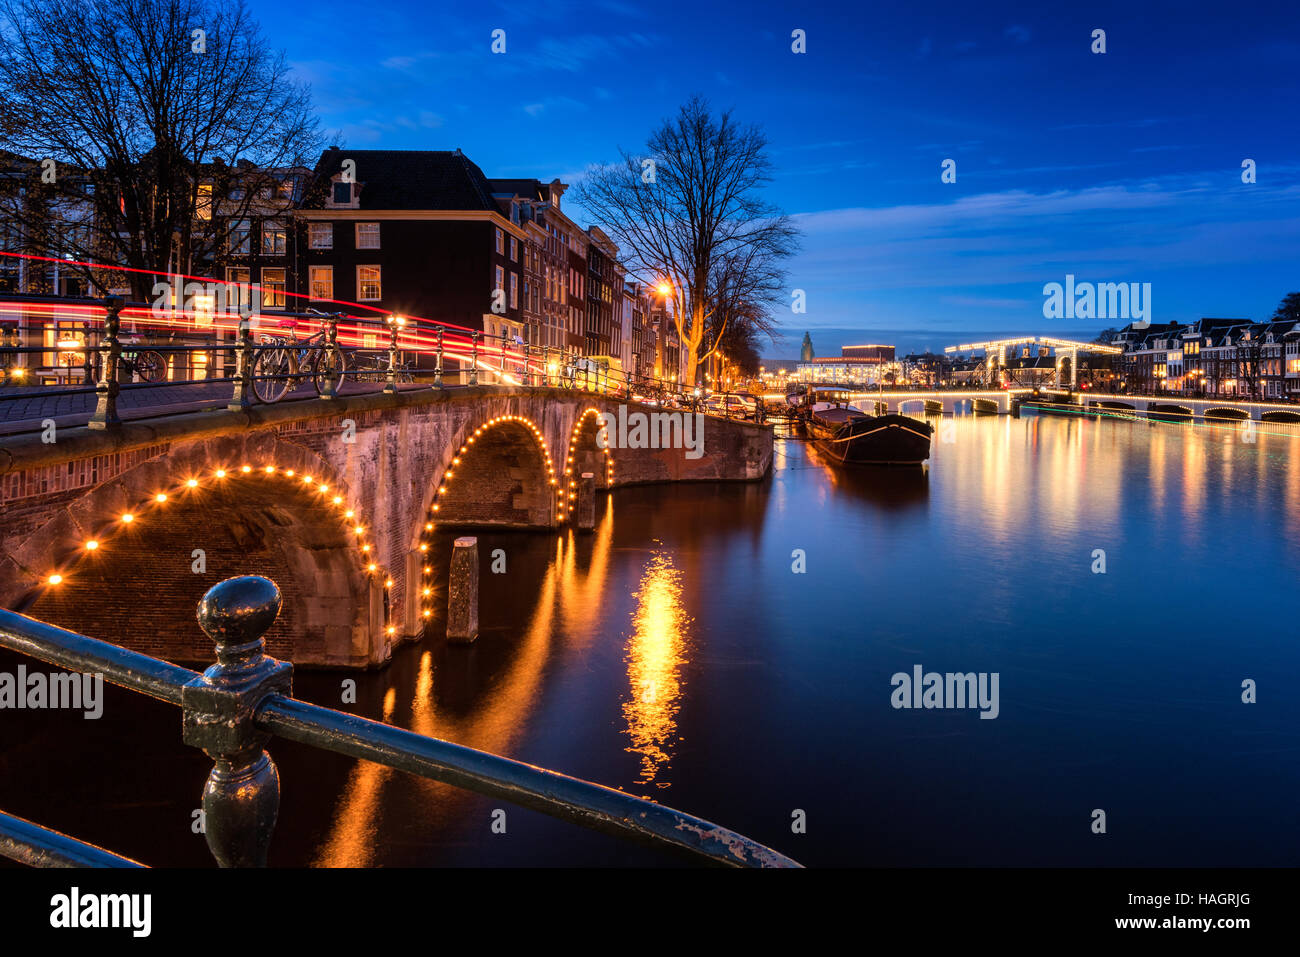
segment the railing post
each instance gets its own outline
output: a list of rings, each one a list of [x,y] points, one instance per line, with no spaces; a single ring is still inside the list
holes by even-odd
[[[337,339],[337,326],[339,314],[329,314],[324,320],[325,328],[325,350],[322,358],[326,374],[324,384],[320,392],[321,397],[325,399],[332,399],[337,397],[337,392],[335,388],[335,373],[343,367]]]
[[[474,331],[472,335],[472,346],[471,365],[469,385],[474,386],[478,384],[478,371],[477,364],[479,336],[482,334],[478,331]]]
[[[387,319],[389,326],[388,368],[386,384],[382,392],[391,394],[397,392],[398,333],[399,319],[396,315],[390,315]]]
[[[245,410],[251,407],[253,403],[252,391],[253,383],[253,348],[251,332],[251,316],[247,306],[241,306],[236,347],[236,364],[233,395],[228,408],[234,410]]]
[[[264,867],[279,808],[279,780],[277,768],[264,747],[271,735],[255,726],[256,711],[269,696],[292,696],[292,665],[264,655],[263,635],[278,616],[282,601],[278,587],[266,577],[246,576],[224,580],[208,591],[198,605],[197,619],[202,629],[216,644],[217,663],[182,688],[183,742],[203,750],[215,762],[202,793],[203,826],[208,846],[221,867]]]
[[[434,376],[433,387],[437,389],[443,388],[443,339],[444,331],[443,327],[439,326],[437,338],[437,345],[436,364],[434,372]]]
[[[118,335],[120,327],[120,311],[124,302],[121,297],[110,296],[106,298],[106,312],[103,335],[100,345],[102,366],[100,378],[96,386],[97,402],[96,408],[88,423],[89,428],[99,430],[111,430],[120,427],[121,421],[117,412],[117,399],[120,389],[118,369],[121,351]]]
[[[531,386],[535,384],[532,371],[529,364],[529,344],[526,340],[522,346],[522,371],[521,384]]]

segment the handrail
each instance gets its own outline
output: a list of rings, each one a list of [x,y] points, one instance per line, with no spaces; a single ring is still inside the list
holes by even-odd
[[[740,867],[799,867],[796,862],[763,845],[703,819],[596,784],[488,753],[295,699],[291,693],[291,665],[263,655],[263,634],[279,615],[281,593],[270,579],[245,575],[214,585],[199,603],[199,625],[215,641],[218,663],[201,673],[0,608],[0,646],[70,670],[101,674],[111,683],[183,708],[184,741],[205,751],[216,762],[203,793],[209,847],[222,866],[263,866],[279,805],[279,774],[262,746],[271,734],[503,799],[593,829],[716,864]],[[26,842],[26,863],[46,863],[52,854],[73,854],[72,844],[46,844],[43,852],[32,851],[34,833],[10,824]],[[0,853],[5,853],[4,827],[0,825]]]
[[[145,866],[137,861],[108,851],[95,845],[72,838],[19,817],[0,812],[0,856],[34,867],[140,868]]]
[[[274,402],[288,393],[272,387],[270,397],[254,390],[254,384],[278,379],[295,384],[311,378],[323,398],[335,398],[335,382],[377,380],[387,371],[383,392],[396,392],[399,379],[414,382],[417,373],[425,387],[442,390],[447,360],[456,360],[458,374],[477,386],[480,367],[494,373],[502,386],[558,387],[630,398],[636,390],[653,398],[672,397],[689,407],[694,389],[680,383],[628,370],[616,370],[560,348],[512,341],[507,333],[492,335],[437,321],[396,315],[374,317],[335,313],[274,311],[203,313],[208,326],[191,326],[199,314],[168,308],[160,317],[149,303],[129,303],[112,296],[100,300],[28,294],[0,294],[0,319],[8,306],[21,308],[32,303],[78,311],[75,345],[52,346],[8,344],[0,337],[0,402],[95,393],[98,402],[86,425],[107,431],[121,427],[116,400],[124,390],[230,383],[229,409],[247,409],[257,400]],[[262,341],[261,320],[303,319],[305,338],[290,330],[284,347],[311,354],[300,371],[292,373],[273,360],[271,372],[253,373],[260,353],[279,346]],[[54,353],[58,359],[48,373],[67,380],[63,386],[27,386],[31,366],[10,363],[20,356]],[[168,356],[205,355],[203,369],[214,374],[185,380],[165,379]],[[348,356],[360,353],[387,354],[387,367],[349,368]],[[122,324],[130,320],[154,329],[150,342],[126,341]],[[428,358],[434,368],[413,368],[397,358],[404,353]],[[217,375],[213,354],[221,357],[222,373]],[[151,363],[139,364],[148,353],[159,354]]]

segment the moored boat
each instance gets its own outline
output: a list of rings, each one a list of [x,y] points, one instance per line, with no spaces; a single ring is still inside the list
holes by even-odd
[[[871,415],[841,402],[823,403],[807,406],[804,419],[807,431],[815,446],[834,463],[848,465],[885,465],[918,466],[929,460],[933,428],[928,422],[896,413]]]

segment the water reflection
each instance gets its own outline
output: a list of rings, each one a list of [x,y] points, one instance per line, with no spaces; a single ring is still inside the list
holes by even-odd
[[[634,631],[628,642],[625,656],[629,685],[629,696],[622,708],[632,744],[625,750],[641,755],[640,781],[661,788],[670,786],[663,773],[669,766],[677,733],[677,718],[682,692],[680,672],[687,660],[684,655],[691,618],[685,612],[681,598],[681,575],[666,552],[656,551],[648,562],[634,597],[637,603],[633,615]]]

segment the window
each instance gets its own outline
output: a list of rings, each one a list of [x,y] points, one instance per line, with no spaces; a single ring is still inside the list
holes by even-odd
[[[504,236],[503,231],[499,228],[495,228],[495,250],[497,254],[504,255]]]
[[[352,202],[352,183],[342,181],[333,183],[333,203],[337,205],[350,205]]]
[[[510,275],[510,283],[509,296],[510,308],[514,309],[518,307],[518,275],[512,272]]]
[[[200,184],[198,187],[198,193],[196,201],[196,218],[200,220],[210,220],[212,209],[212,184]],[[87,192],[93,192],[93,184],[87,184],[90,188]]]
[[[510,239],[510,259],[513,263],[518,261],[518,250],[516,238],[512,236]]]
[[[282,268],[263,268],[262,273],[262,306],[267,307],[285,307],[285,300],[286,270]]]
[[[228,311],[238,312],[242,306],[251,308],[251,271],[247,268],[235,268],[227,267],[226,272],[226,280],[228,284],[225,290],[225,294]]]
[[[378,223],[356,223],[356,249],[380,249],[380,227]]]
[[[329,250],[333,248],[333,223],[317,223],[309,223],[308,231],[309,235],[309,247],[314,250]]]
[[[357,266],[357,301],[377,301],[382,298],[381,289],[381,267],[376,266]]]
[[[229,236],[229,252],[234,255],[249,255],[251,251],[251,233],[249,221],[237,221],[232,224]]]
[[[493,290],[504,290],[505,286],[504,281],[504,271],[502,266],[495,266],[494,269],[495,276]]]
[[[324,300],[333,298],[333,269],[329,266],[309,266],[310,295],[313,300]]]
[[[262,254],[268,256],[282,256],[286,254],[287,238],[287,232],[284,224],[268,221],[263,223],[262,238]]]

